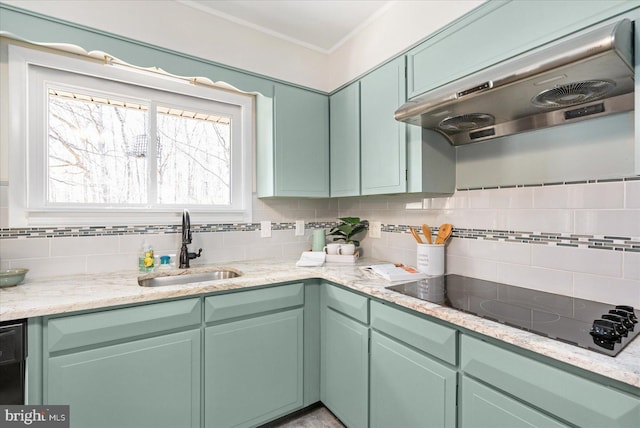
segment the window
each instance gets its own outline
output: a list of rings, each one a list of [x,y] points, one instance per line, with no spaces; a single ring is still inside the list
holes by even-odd
[[[10,101],[22,114],[10,123],[9,220],[11,226],[85,224],[113,224],[114,220],[129,224],[173,223],[183,208],[189,208],[200,222],[251,221],[251,201],[252,97],[245,94],[177,81],[165,76],[158,76],[10,45],[9,50],[9,73]]]

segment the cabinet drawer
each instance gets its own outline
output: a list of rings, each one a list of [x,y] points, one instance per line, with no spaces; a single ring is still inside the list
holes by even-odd
[[[329,307],[337,311],[366,324],[368,323],[368,298],[359,295],[331,285],[326,285],[325,290],[325,295],[326,297],[325,304]]]
[[[213,322],[233,318],[243,317],[249,315],[296,306],[302,305],[304,301],[304,283],[293,284],[247,291],[241,291],[233,293],[209,297],[205,299],[205,322]]]
[[[48,352],[55,352],[82,346],[91,346],[106,342],[118,341],[168,330],[172,330],[200,324],[201,316],[201,304],[199,298],[192,299],[144,305],[52,319],[47,324]]]
[[[451,364],[456,364],[456,330],[438,324],[377,302],[371,302],[371,324],[373,328],[409,345]]]
[[[640,399],[562,370],[473,338],[463,335],[461,343],[461,367],[465,373],[480,379],[491,385],[573,424],[583,427],[626,427],[637,426],[637,422],[640,418]]]
[[[524,426],[532,428],[538,427],[543,428],[567,428],[567,426],[532,408],[527,406],[512,398],[467,377],[462,376],[462,405],[460,428],[491,427],[520,427]]]

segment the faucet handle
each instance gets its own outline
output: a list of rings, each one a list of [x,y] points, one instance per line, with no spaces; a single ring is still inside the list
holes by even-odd
[[[194,259],[201,256],[202,251],[203,251],[201,247],[198,252],[199,253],[189,252],[188,254],[188,258],[190,259]]]

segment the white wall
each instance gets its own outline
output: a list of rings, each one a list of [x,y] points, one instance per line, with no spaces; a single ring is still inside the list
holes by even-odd
[[[324,54],[231,22],[176,2],[164,0],[76,0],[54,1],[28,0],[2,0],[7,4],[159,46],[293,83],[328,92],[360,75],[374,66],[383,62],[484,1],[482,0],[444,1],[398,1],[332,54]]]

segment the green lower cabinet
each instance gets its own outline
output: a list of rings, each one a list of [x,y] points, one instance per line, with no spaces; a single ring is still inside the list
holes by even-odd
[[[402,427],[402,428],[427,427],[454,428],[456,424],[456,389],[457,375],[455,371],[413,349],[372,330],[371,336],[370,379],[370,427],[375,428]]]
[[[321,396],[323,402],[348,428],[363,428],[368,426],[368,348],[369,328],[331,309],[324,307],[324,314],[322,354]]]
[[[207,327],[205,331],[204,388],[205,426],[209,428],[218,427],[243,427],[256,426],[302,407],[303,403],[303,309],[293,309]]]
[[[460,341],[461,349],[460,369],[468,376],[481,381],[495,390],[517,399],[528,407],[539,409],[559,420],[565,421],[571,425],[587,428],[637,427],[640,420],[640,400],[638,396],[619,391],[601,382],[578,376],[564,369],[552,366],[534,357],[529,357],[504,349],[500,346],[463,334]],[[473,413],[469,411],[470,419],[465,426],[474,426]],[[487,405],[479,413],[490,412],[491,406]],[[463,413],[466,406],[463,401]],[[514,413],[517,417],[522,414]]]
[[[550,417],[488,387],[463,375],[462,382],[461,428],[560,428],[568,426],[555,420]]]
[[[64,355],[49,357],[47,366],[46,404],[70,404],[71,427],[137,428],[176,427],[200,427],[200,333],[199,329],[144,339]]]

